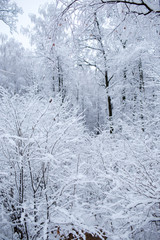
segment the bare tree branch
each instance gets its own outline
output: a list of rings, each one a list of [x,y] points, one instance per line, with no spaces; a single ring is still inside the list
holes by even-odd
[[[147,15],[153,12],[153,13],[160,14],[160,10],[156,10],[143,0],[135,1],[137,0],[100,0],[97,2],[91,1],[89,5],[91,7],[100,5],[111,4],[125,4],[125,5],[128,9],[129,5],[133,6],[137,6],[138,7],[137,11],[130,11],[130,13],[135,13],[139,15]],[[65,9],[62,14],[63,15],[80,0],[73,0],[75,1],[71,1],[70,3]],[[144,11],[142,10],[143,6],[145,10]]]

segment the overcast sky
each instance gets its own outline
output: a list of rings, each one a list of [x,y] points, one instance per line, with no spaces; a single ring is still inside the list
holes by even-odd
[[[0,32],[8,35],[15,38],[21,42],[22,42],[25,47],[30,47],[29,42],[29,40],[24,36],[20,33],[20,30],[21,26],[26,27],[31,24],[30,19],[28,15],[31,13],[38,14],[38,11],[39,7],[47,2],[52,2],[55,0],[14,0],[14,2],[16,2],[18,6],[22,8],[24,13],[21,15],[19,15],[17,26],[18,34],[16,33],[11,34],[8,26],[1,22],[0,23]]]

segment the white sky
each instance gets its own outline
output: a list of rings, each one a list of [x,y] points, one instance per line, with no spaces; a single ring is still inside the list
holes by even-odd
[[[23,43],[24,47],[29,48],[30,48],[29,39],[25,36],[20,33],[21,26],[24,27],[26,27],[31,24],[30,19],[28,15],[31,13],[38,14],[38,11],[39,7],[47,2],[53,2],[56,0],[12,0],[17,3],[18,6],[22,8],[24,13],[18,17],[17,28],[18,33],[15,33],[11,34],[10,31],[9,27],[6,25],[1,21],[0,22],[0,32],[6,34],[10,36],[8,37],[13,37],[17,40]]]

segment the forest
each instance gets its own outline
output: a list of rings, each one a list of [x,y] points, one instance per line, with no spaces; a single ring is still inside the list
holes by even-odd
[[[0,240],[71,240],[160,240],[160,234],[160,0],[53,0],[50,4],[46,1],[39,9],[39,15],[29,14],[32,24],[23,30],[24,34],[31,40],[32,50],[24,47],[22,43],[0,32]],[[14,0],[0,0],[0,21],[9,27],[12,32],[16,31],[16,25],[19,15],[23,11]]]

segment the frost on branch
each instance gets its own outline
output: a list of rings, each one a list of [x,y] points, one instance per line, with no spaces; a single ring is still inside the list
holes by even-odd
[[[2,21],[9,26],[11,31],[14,30],[15,30],[16,26],[17,16],[19,13],[22,13],[22,9],[18,7],[16,3],[9,0],[1,0],[0,3],[0,20]]]

